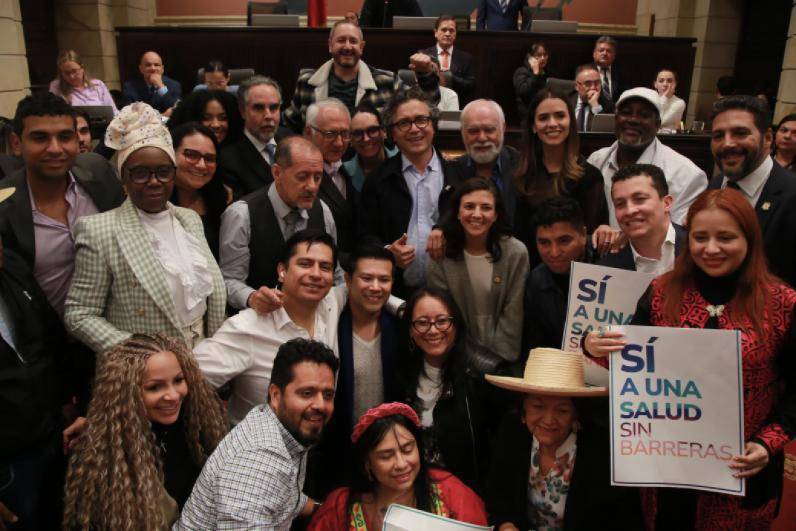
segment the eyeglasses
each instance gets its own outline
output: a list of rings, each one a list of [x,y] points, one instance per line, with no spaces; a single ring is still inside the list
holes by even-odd
[[[454,320],[452,316],[438,316],[434,322],[426,318],[422,318],[412,321],[411,324],[412,328],[417,332],[421,334],[425,334],[429,332],[432,325],[440,332],[445,332],[450,329],[453,324]]]
[[[431,117],[427,115],[418,116],[413,119],[406,118],[394,123],[390,124],[390,126],[398,129],[399,131],[404,132],[410,130],[412,125],[416,125],[418,129],[423,129],[427,127],[431,122]]]
[[[175,166],[162,166],[152,169],[142,166],[136,166],[128,169],[127,172],[127,177],[133,184],[145,184],[149,182],[151,177],[154,175],[157,181],[161,183],[168,183],[174,179],[176,170]]]
[[[350,130],[351,138],[358,141],[363,139],[366,133],[368,137],[372,138],[381,133],[382,127],[380,126],[371,126],[364,129],[360,129]]]
[[[576,83],[586,87],[589,88],[599,88],[601,84],[601,82],[598,78],[598,80],[596,80],[576,81]]]
[[[186,148],[181,151],[184,158],[189,162],[193,164],[197,164],[203,158],[205,162],[208,165],[216,164],[217,160],[217,155],[209,153],[203,154],[201,152],[188,148]]]
[[[335,140],[338,136],[344,141],[349,140],[351,136],[351,132],[348,130],[333,130],[325,131],[320,129],[313,126],[309,126],[314,130],[323,136],[324,140],[330,142]]]

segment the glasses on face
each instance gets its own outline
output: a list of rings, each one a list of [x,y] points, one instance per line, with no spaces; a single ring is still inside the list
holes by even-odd
[[[351,130],[350,134],[352,139],[359,141],[364,139],[366,133],[368,137],[372,138],[378,135],[382,130],[381,126],[371,126],[363,129],[359,129]]]
[[[445,332],[451,328],[454,320],[452,316],[439,316],[433,321],[426,318],[422,318],[412,321],[411,326],[417,332],[421,334],[425,334],[429,332],[432,325],[440,332]]]
[[[601,84],[601,82],[598,78],[598,80],[593,80],[577,81],[575,82],[587,88],[599,88]]]
[[[128,169],[127,172],[127,177],[133,184],[145,184],[149,182],[150,178],[154,175],[157,181],[161,183],[168,183],[174,179],[176,170],[175,166],[159,166],[153,169],[142,166],[136,166]]]
[[[188,148],[184,148],[181,152],[184,158],[189,162],[193,164],[197,164],[203,158],[205,162],[208,165],[216,164],[217,160],[217,155],[209,153],[203,154],[201,152]]]
[[[324,139],[326,141],[330,142],[335,140],[338,136],[344,141],[349,140],[351,136],[351,132],[348,130],[333,130],[325,131],[320,129],[313,126],[309,126],[314,130],[320,134]]]
[[[416,125],[418,129],[423,129],[427,127],[431,122],[431,117],[427,115],[422,116],[418,116],[413,119],[408,119],[408,118],[400,120],[391,124],[391,127],[397,128],[400,132],[405,132],[411,129],[412,125]]]

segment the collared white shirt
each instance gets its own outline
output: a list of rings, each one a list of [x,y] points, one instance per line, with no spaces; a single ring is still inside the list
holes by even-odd
[[[593,115],[602,113],[603,109],[599,103],[595,106],[587,106],[587,113],[584,118],[588,124],[589,111]],[[584,102],[579,95],[576,99],[575,116],[578,116],[581,108],[588,102]]]
[[[194,348],[194,356],[203,374],[216,389],[232,379],[233,391],[228,404],[228,418],[233,425],[239,423],[253,407],[265,403],[275,357],[280,346],[289,340],[296,338],[314,339],[325,344],[339,357],[337,336],[339,316],[347,301],[347,291],[344,286],[333,287],[319,304],[315,313],[314,336],[310,337],[308,331],[294,323],[283,307],[264,316],[249,308],[226,320],[211,338],[207,338]]]
[[[324,172],[331,178],[333,183],[343,197],[346,198],[346,182],[344,176],[340,174],[340,169],[342,166],[342,161],[340,161],[329,163],[324,160]]]
[[[249,247],[251,234],[251,224],[249,206],[245,201],[240,200],[231,204],[223,213],[221,219],[219,253],[219,266],[222,272],[227,292],[228,303],[233,307],[239,309],[247,309],[247,300],[254,289],[245,283],[249,275],[251,252]],[[286,228],[284,217],[291,209],[278,194],[272,183],[268,191],[268,196],[274,210],[280,230],[284,236]],[[331,211],[325,203],[319,199],[323,211],[325,231],[337,241],[337,231]],[[296,231],[306,229],[309,214],[305,209],[299,209],[300,219],[296,226]],[[336,283],[342,282],[342,273],[336,272]]]
[[[454,48],[453,44],[446,50],[437,43],[437,57],[440,63],[440,71],[446,71],[450,69],[452,62],[452,57]],[[448,56],[448,63],[447,68],[443,68],[442,63],[442,52],[447,50]]]
[[[629,242],[637,272],[652,273],[659,276],[673,269],[675,257],[675,247],[676,233],[672,224],[670,222],[661,250],[661,255],[660,259],[654,259],[645,257],[640,255],[633,246],[632,241]]]
[[[670,212],[671,222],[683,225],[689,206],[693,203],[697,196],[707,188],[708,180],[707,175],[694,162],[665,145],[655,138],[643,152],[636,162],[656,165],[662,169],[668,183],[669,193],[673,198],[673,202]],[[611,199],[611,190],[612,178],[619,168],[616,157],[618,148],[618,142],[614,142],[611,146],[597,150],[588,158],[588,162],[600,170],[604,178],[605,193],[609,209],[609,223],[614,228],[619,228],[616,218],[613,203]]]
[[[774,162],[771,157],[767,156],[761,164],[753,171],[746,176],[736,181],[737,185],[739,186],[740,190],[750,203],[753,208],[755,208],[762,194],[762,192],[772,170]],[[727,188],[728,178],[724,175],[722,183],[722,188]]]
[[[435,149],[422,175],[413,164],[403,154],[401,155],[402,173],[412,198],[413,207],[407,231],[408,244],[415,247],[415,259],[404,271],[404,282],[411,287],[422,287],[425,283],[425,275],[428,258],[426,247],[427,241],[433,227],[439,220],[438,201],[444,186],[444,178],[440,161]]]
[[[272,165],[274,161],[272,159],[266,148],[266,145],[273,145],[275,150],[276,144],[275,138],[271,138],[268,143],[264,143],[244,128],[244,135],[248,138],[258,151],[266,162],[270,165]]]

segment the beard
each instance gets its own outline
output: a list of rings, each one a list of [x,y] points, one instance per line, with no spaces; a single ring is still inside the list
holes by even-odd
[[[735,182],[745,177],[755,170],[759,165],[761,161],[761,154],[763,151],[763,141],[761,140],[760,144],[756,150],[752,151],[742,147],[722,150],[717,158],[716,162],[722,174]],[[723,158],[729,154],[742,155],[744,159],[738,170],[728,170],[723,163]]]
[[[500,153],[502,146],[491,142],[485,142],[483,143],[476,143],[471,145],[468,149],[468,154],[472,160],[479,164],[486,164],[494,162],[496,160]],[[479,148],[488,148],[490,149],[476,149]]]

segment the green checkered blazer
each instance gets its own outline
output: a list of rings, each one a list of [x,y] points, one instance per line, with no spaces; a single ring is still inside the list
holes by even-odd
[[[73,335],[99,353],[124,340],[133,333],[147,333],[162,332],[177,338],[183,337],[165,275],[133,204],[128,198],[120,207],[101,214],[80,218],[74,229],[76,252],[74,277],[66,301],[65,322],[68,329]],[[226,292],[222,275],[209,248],[205,243],[204,250],[208,263],[212,265],[214,290],[207,300],[207,311],[204,317],[205,335],[210,336],[219,328],[225,317]],[[194,211],[179,207],[173,207],[177,219],[188,232],[205,242],[201,219]]]

